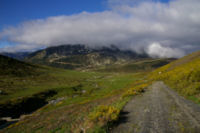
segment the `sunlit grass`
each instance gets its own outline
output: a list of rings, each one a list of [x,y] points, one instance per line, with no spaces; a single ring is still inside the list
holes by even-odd
[[[196,52],[181,59],[171,63],[165,66],[158,69],[149,75],[150,79],[157,80],[162,80],[171,87],[177,91],[182,95],[188,97],[198,97],[200,93],[200,53],[199,55],[200,52]]]

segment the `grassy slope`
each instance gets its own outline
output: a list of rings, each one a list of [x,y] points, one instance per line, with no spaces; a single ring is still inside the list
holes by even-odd
[[[191,54],[173,62],[169,64],[158,69],[151,74],[150,77],[151,78],[155,80],[162,80],[171,87],[175,89],[177,91],[182,95],[187,97],[197,102],[200,102],[200,97],[199,99],[200,91],[200,52],[196,52]]]
[[[132,85],[134,81],[142,77],[140,74],[117,74],[95,73],[83,73],[72,71],[65,71],[58,73],[60,72],[52,73],[48,78],[52,76],[56,77],[56,81],[48,81],[41,83],[37,83],[33,86],[29,85],[29,83],[22,85],[27,88],[26,91],[20,91],[4,97],[2,97],[2,100],[7,100],[11,98],[14,99],[17,97],[33,95],[39,91],[45,91],[49,89],[57,90],[58,94],[48,100],[55,99],[59,97],[66,97],[65,100],[54,105],[48,105],[44,107],[34,114],[42,113],[42,115],[37,115],[30,118],[25,119],[22,123],[16,126],[4,131],[9,132],[19,132],[23,131],[28,132],[34,132],[38,131],[42,132],[53,131],[57,130],[72,131],[76,127],[78,131],[80,129],[79,124],[84,122],[84,119],[93,108],[101,104],[106,105],[112,104],[117,101],[122,92],[123,92]],[[72,88],[79,85],[83,85],[81,89],[86,90],[86,93],[79,95],[79,93],[74,91]]]
[[[7,72],[11,74],[0,74],[1,77],[0,82],[0,88],[3,93],[0,96],[0,104],[5,104],[9,101],[14,103],[23,97],[30,97],[37,94],[51,90],[55,90],[57,94],[52,97],[50,97],[46,100],[58,99],[56,98],[64,97],[64,100],[56,104],[47,105],[35,112],[32,116],[28,117],[4,130],[6,132],[22,132],[20,131],[29,132],[63,132],[72,131],[76,128],[78,133],[82,127],[89,126],[84,122],[87,118],[89,112],[90,112],[99,105],[113,105],[120,109],[124,105],[128,98],[122,100],[119,98],[126,90],[135,85],[135,80],[142,80],[146,73],[140,72],[130,73],[126,73],[86,72],[82,72],[67,70],[52,68],[48,67],[34,66],[21,62],[14,60],[15,64],[14,66],[18,66],[18,69],[22,68],[20,73],[25,73],[28,71],[22,67],[30,67],[31,73],[23,74],[20,76],[13,74],[13,69],[11,69]],[[6,67],[12,66],[10,61]],[[133,66],[132,71],[136,69]],[[86,93],[81,93],[84,91]]]
[[[173,60],[174,59],[154,59],[156,60],[148,59],[141,59],[139,60],[134,62],[130,62],[125,64],[120,64],[116,65],[116,64],[109,66],[107,66],[103,68],[98,69],[95,71],[102,72],[116,72],[129,73],[142,72],[146,71],[148,72],[152,70],[154,70],[154,69],[167,64]]]
[[[28,76],[35,74],[35,73],[38,68],[34,65],[33,65],[19,61],[16,60],[2,55],[0,55],[0,75],[3,76],[15,76],[19,77]]]
[[[48,105],[44,107],[35,113],[35,115],[30,118],[28,118],[23,121],[15,126],[11,128],[6,130],[8,132],[14,132],[12,131],[19,132],[23,131],[28,132],[45,132],[52,131],[52,132],[56,131],[71,132],[75,130],[80,131],[81,127],[85,127],[84,123],[87,118],[88,115],[93,109],[94,108],[99,105],[110,105],[116,103],[119,99],[120,95],[127,89],[130,88],[134,81],[142,77],[141,75],[133,74],[129,74],[127,75],[119,75],[107,76],[103,78],[93,79],[95,77],[91,77],[89,82],[85,82],[85,90],[87,90],[86,94],[80,95],[76,97],[70,97],[70,95],[64,100],[54,105]],[[67,90],[62,90],[59,97],[62,95],[66,96]],[[99,86],[98,88],[92,88],[92,86],[94,86],[93,82],[98,82],[96,83],[100,85]],[[92,90],[94,91],[89,91]]]

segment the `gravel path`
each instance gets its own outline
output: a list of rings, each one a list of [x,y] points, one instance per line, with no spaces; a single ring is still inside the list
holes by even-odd
[[[200,106],[192,102],[185,99],[169,88],[162,82],[155,82],[143,95],[137,96],[126,105],[120,116],[120,120],[119,121],[111,132],[114,133],[200,133]]]

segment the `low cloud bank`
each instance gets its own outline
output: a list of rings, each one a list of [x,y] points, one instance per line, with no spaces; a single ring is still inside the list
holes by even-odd
[[[153,57],[160,57],[164,58],[165,57],[169,58],[176,57],[174,58],[179,58],[183,56],[184,56],[185,53],[181,50],[177,48],[171,49],[173,48],[168,47],[164,47],[158,43],[153,43],[150,45],[149,46],[146,51],[146,53]]]
[[[200,49],[200,13],[199,15],[200,7],[200,0],[173,0],[168,3],[163,3],[152,1],[143,0],[139,2],[135,0],[132,2],[129,0],[125,0],[124,2],[117,0],[109,0],[110,8],[108,11],[94,13],[82,12],[82,13],[69,16],[58,16],[25,22],[16,27],[7,28],[0,32],[0,39],[5,39],[10,42],[15,43],[19,45],[1,48],[0,51],[6,51],[8,52],[26,50],[31,50],[64,44],[86,44],[92,47],[99,47],[114,44],[123,49],[131,49],[139,53],[146,51],[151,57],[180,57],[189,52]]]

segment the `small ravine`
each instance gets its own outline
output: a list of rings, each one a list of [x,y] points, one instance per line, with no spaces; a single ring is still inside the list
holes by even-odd
[[[29,97],[21,98],[18,99],[14,101],[8,101],[7,103],[1,104],[0,105],[0,129],[2,129],[18,121],[19,121],[21,116],[24,115],[30,114],[42,107],[48,104],[47,98],[54,96],[57,92],[52,90],[47,90],[49,91],[42,92]]]

